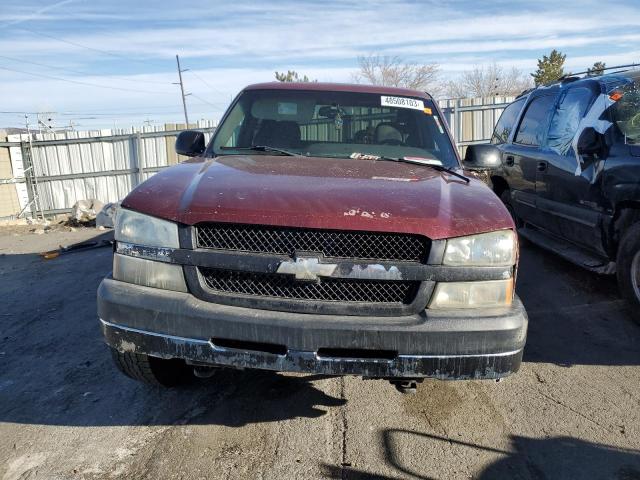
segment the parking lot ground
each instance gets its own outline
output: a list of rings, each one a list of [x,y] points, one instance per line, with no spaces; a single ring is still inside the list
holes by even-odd
[[[415,395],[402,395],[384,381],[265,373],[225,371],[181,389],[161,390],[134,383],[116,371],[101,338],[96,317],[95,293],[101,278],[110,271],[111,251],[107,248],[74,253],[44,262],[36,252],[94,237],[100,232],[91,229],[37,235],[0,231],[0,479],[156,479],[160,478],[367,479],[640,479],[640,325],[633,322],[618,296],[614,279],[591,274],[529,244],[523,247],[517,290],[530,316],[529,336],[521,371],[501,383],[424,381]]]

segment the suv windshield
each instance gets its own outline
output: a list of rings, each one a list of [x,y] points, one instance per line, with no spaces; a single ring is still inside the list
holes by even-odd
[[[422,98],[399,97],[367,93],[283,90],[250,90],[243,92],[217,131],[212,146],[214,155],[246,154],[251,147],[270,147],[308,156],[348,158],[355,153],[388,157],[418,157],[437,160],[447,167],[458,167],[458,161],[450,140],[432,102]],[[251,153],[274,154],[273,150],[264,148]]]
[[[614,122],[625,137],[625,143],[630,144],[640,144],[640,82],[637,77],[634,82],[628,84],[616,90],[616,94],[621,94],[621,96],[612,109],[612,114]]]

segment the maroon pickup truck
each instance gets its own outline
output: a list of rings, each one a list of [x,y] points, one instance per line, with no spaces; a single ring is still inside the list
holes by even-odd
[[[183,131],[176,140],[176,152],[193,158],[164,170],[134,189],[124,200],[117,216],[113,272],[98,288],[98,312],[103,332],[118,367],[130,378],[170,387],[195,374],[205,377],[221,366],[387,379],[401,389],[412,389],[424,376],[445,379],[498,379],[519,369],[527,332],[527,314],[514,292],[518,254],[517,236],[509,213],[491,190],[464,170],[438,107],[429,95],[418,91],[371,86],[312,83],[270,83],[248,86],[234,100],[207,146],[203,132]],[[466,156],[478,168],[495,160],[479,146]]]

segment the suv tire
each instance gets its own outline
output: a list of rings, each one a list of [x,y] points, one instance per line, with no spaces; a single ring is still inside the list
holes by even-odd
[[[121,352],[115,349],[110,348],[113,360],[117,368],[125,375],[137,381],[155,386],[166,387],[173,387],[184,383],[193,378],[192,373],[187,366],[182,360],[174,359],[163,359],[142,354],[127,352]]]
[[[617,270],[617,278],[620,290],[624,298],[630,303],[632,316],[636,321],[640,322],[640,223],[636,223],[629,228],[624,234],[620,243],[616,260]]]

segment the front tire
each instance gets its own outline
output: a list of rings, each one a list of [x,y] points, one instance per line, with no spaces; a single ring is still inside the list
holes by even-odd
[[[110,348],[113,360],[116,366],[123,374],[137,381],[150,385],[162,387],[173,387],[185,383],[193,378],[192,372],[182,360],[176,359],[163,359],[142,354],[127,352],[121,352],[115,349]]]
[[[631,313],[635,321],[640,322],[640,223],[636,223],[627,230],[623,236],[619,246],[616,262],[617,270],[617,278],[620,290],[623,296],[629,303],[631,307]]]

